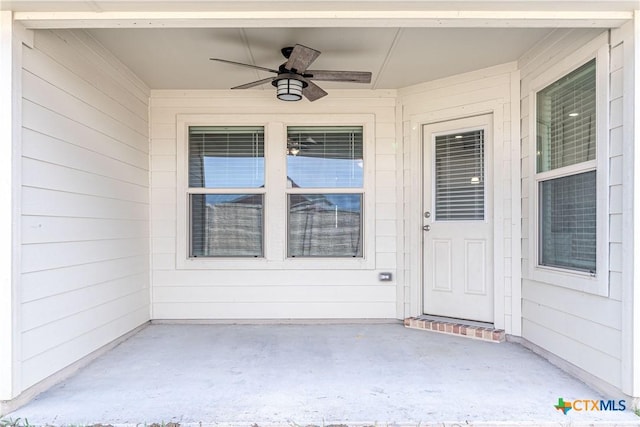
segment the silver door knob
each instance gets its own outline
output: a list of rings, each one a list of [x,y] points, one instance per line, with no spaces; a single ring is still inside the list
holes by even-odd
[[[425,225],[421,228],[423,228],[423,231],[430,231],[430,225]]]

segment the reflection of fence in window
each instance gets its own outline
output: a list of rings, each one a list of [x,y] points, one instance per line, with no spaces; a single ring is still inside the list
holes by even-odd
[[[323,195],[290,195],[289,225],[289,254],[293,257],[299,256],[338,257],[362,257],[362,223],[360,205],[361,195],[347,195],[352,204],[358,204],[355,210],[333,203]]]
[[[258,257],[262,256],[263,202],[263,195],[207,195],[205,203],[205,195],[194,195],[192,205],[193,238],[193,256],[213,257],[218,256],[222,257],[249,256]],[[228,198],[236,196],[232,200]]]
[[[209,256],[261,256],[262,220],[262,205],[251,204],[225,203],[207,207],[207,237],[206,248]]]
[[[567,267],[588,271],[595,271],[596,265],[596,171],[584,173],[545,181],[541,184],[540,204],[541,208],[541,265]]]

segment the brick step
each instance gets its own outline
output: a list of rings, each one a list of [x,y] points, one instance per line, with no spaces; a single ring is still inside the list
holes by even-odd
[[[464,324],[451,321],[432,320],[415,317],[404,318],[404,326],[408,328],[424,330],[442,333],[451,335],[455,335],[497,343],[505,341],[505,331],[487,327]]]

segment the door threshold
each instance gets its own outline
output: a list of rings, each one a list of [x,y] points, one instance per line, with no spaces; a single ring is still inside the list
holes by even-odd
[[[465,320],[423,315],[418,317],[411,317],[404,319],[404,326],[408,328],[417,329],[441,333],[486,341],[499,343],[505,341],[505,330],[495,329],[492,324]]]
[[[492,323],[473,320],[442,316],[434,315],[424,314],[416,318],[424,320],[437,321],[447,323],[451,323],[474,327],[480,327],[492,329],[494,328],[494,324]]]

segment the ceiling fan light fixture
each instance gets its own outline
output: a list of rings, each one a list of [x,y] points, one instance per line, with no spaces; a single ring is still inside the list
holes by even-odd
[[[218,58],[209,58],[214,61],[250,68],[277,74],[275,78],[269,77],[230,88],[233,89],[248,89],[271,82],[277,90],[277,99],[285,101],[299,101],[303,96],[311,102],[315,101],[329,94],[311,80],[362,83],[371,83],[371,72],[330,70],[309,70],[308,67],[317,59],[321,52],[297,43],[294,47],[285,47],[281,51],[287,61],[275,69]]]
[[[284,101],[299,101],[302,97],[302,92],[304,85],[302,81],[292,78],[287,77],[280,79],[278,79],[274,82],[277,89],[277,98]]]

